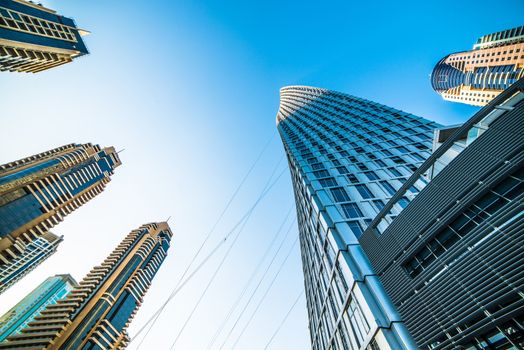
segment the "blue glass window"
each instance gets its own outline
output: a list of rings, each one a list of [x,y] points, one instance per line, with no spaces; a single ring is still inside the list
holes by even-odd
[[[373,195],[366,185],[362,184],[360,184],[355,186],[360,195],[365,199],[373,198],[374,197]]]
[[[338,187],[334,188],[331,188],[330,190],[332,195],[336,202],[340,202],[349,201],[349,197],[346,192],[342,187]]]
[[[341,205],[342,208],[347,218],[356,218],[363,217],[363,215],[360,209],[356,203],[346,203]]]

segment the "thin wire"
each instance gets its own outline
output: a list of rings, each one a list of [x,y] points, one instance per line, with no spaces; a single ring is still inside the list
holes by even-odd
[[[233,325],[230,329],[222,343],[219,349],[222,349],[240,320],[243,315],[250,304],[255,295],[274,262],[284,244],[296,221],[296,218],[288,228],[286,233],[284,237],[280,243],[272,258],[251,294],[246,303],[237,317]]]
[[[299,236],[297,235],[285,258],[281,263],[276,273],[268,286],[259,302],[239,335],[236,339],[231,349],[234,349],[237,344],[241,338],[247,328],[253,319],[261,305],[267,296],[273,285],[279,275],[297,243]]]
[[[210,343],[208,344],[207,349],[211,349],[211,348],[218,337],[227,323],[234,312],[240,303],[241,300],[247,291],[262,265],[280,234],[292,211],[294,205],[292,204],[271,241],[263,255],[259,261],[253,273],[251,273],[249,279],[245,285],[241,293],[233,304],[229,310],[227,315],[225,319],[220,326],[216,331]]]
[[[275,131],[267,141],[251,166],[248,171],[244,176],[232,195],[229,199],[226,205],[213,225],[211,229],[195,254],[176,284],[174,289],[178,288],[178,287],[199,255],[205,245],[217,226],[220,222],[239,192],[241,188],[246,181],[253,170],[273,140],[277,132]],[[142,344],[150,332],[163,310],[161,310],[155,317],[149,328],[141,341],[138,345],[136,350],[140,349]]]
[[[238,238],[243,231],[244,227],[255,208],[252,208],[246,221],[244,221],[243,225],[234,238],[229,248],[226,252],[224,256],[215,270],[211,278],[203,291],[200,296],[197,302],[181,328],[170,348],[170,350],[173,349],[178,340],[197,309],[218,273],[221,269],[224,263],[235,244]],[[271,181],[281,162],[283,158],[281,157],[279,161],[276,165],[272,172],[270,177],[264,188],[264,192],[270,185]],[[274,181],[278,181],[285,171],[285,167],[277,177]]]
[[[264,189],[255,202],[251,207],[220,242],[217,245],[204,259],[197,267],[184,281],[177,285],[176,285],[171,294],[161,306],[148,320],[138,331],[132,339],[131,337],[130,343],[137,339],[137,338],[144,330],[148,325],[155,322],[166,306],[187,283],[200,269],[216,252],[223,245],[236,229],[239,226],[246,220],[250,213],[260,202],[271,189],[278,181],[283,174],[285,170],[284,168],[275,180],[268,187]],[[148,332],[152,327],[152,325],[148,330]]]
[[[140,334],[153,320],[153,318],[157,318],[165,307],[172,299],[191,279],[205,264],[227,240],[231,234],[235,231],[238,226],[246,220],[249,210],[230,231],[201,262],[188,276],[178,287],[173,290],[171,294],[166,300],[163,304],[143,326],[139,330],[135,335],[130,341],[130,343],[136,339]]]
[[[304,290],[303,288],[290,308],[281,322],[269,340],[264,348],[264,350],[266,350],[269,346],[282,327],[289,316],[300,299],[304,294]]]
[[[247,328],[253,319],[271,289],[280,273],[284,265],[293,251],[297,243],[299,236],[297,235],[293,244],[287,254],[284,260],[281,264],[278,270],[264,294],[257,305],[255,309],[248,320],[248,321],[237,338],[233,345],[231,349],[234,349],[237,344],[241,338]]]

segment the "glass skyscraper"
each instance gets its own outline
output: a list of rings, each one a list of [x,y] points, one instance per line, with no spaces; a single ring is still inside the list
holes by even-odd
[[[30,72],[35,73],[70,62],[75,58],[89,53],[81,37],[88,32],[78,28],[72,19],[59,15],[55,11],[45,7],[41,4],[25,0],[0,0],[0,71]]]
[[[514,28],[486,35],[478,39],[472,50],[454,53],[442,58],[435,67],[431,76],[431,83],[434,90],[442,96],[445,100],[464,103],[477,106],[484,106],[504,90],[524,76],[524,26]]]
[[[116,167],[121,164],[117,153],[112,147],[106,148],[90,144],[70,144],[52,150],[6,164],[0,166],[0,277],[0,292],[40,263],[56,250],[57,240],[52,238],[48,231],[67,215],[103,191]],[[46,246],[46,242],[55,242],[53,250]],[[12,276],[14,270],[18,270],[19,276]],[[17,269],[21,261],[25,267]]]
[[[109,256],[98,266],[94,267],[72,292],[67,297],[47,306],[20,334],[8,337],[6,342],[0,343],[0,349],[27,348],[71,350],[83,349],[90,350],[123,349],[127,346],[129,339],[126,330],[142,301],[156,273],[165,259],[172,237],[171,230],[166,222],[146,224],[130,232]]]
[[[378,103],[333,91],[306,86],[292,86],[281,89],[280,107],[277,116],[277,124],[287,155],[292,178],[297,209],[312,349],[413,349],[417,348],[404,323],[370,263],[359,241],[363,232],[401,186],[431,154],[433,130],[441,125]],[[424,185],[418,182],[413,184],[385,218],[389,223],[414,197]]]
[[[50,232],[45,232],[45,233],[24,246],[23,250],[24,254],[17,255],[7,264],[3,264],[0,269],[0,293],[4,292],[4,291],[30,272],[50,256],[56,252],[58,245],[62,242],[63,238],[57,236]]]
[[[461,126],[438,130],[435,135],[435,151],[409,179],[375,218],[359,240],[374,269],[420,349],[452,350],[524,349],[524,78],[503,92]],[[410,195],[411,186],[417,186],[421,191],[407,207],[401,211],[403,198]]]
[[[73,279],[70,274],[53,276],[48,278],[0,318],[0,342],[4,341],[7,337],[18,333],[38,316],[43,309],[48,305],[56,303],[60,299],[66,296],[73,288],[78,286],[77,282]]]

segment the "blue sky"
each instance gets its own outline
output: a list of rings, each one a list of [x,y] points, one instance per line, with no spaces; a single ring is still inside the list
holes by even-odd
[[[169,256],[158,275],[129,331],[132,336],[168,294],[265,142],[273,136],[272,142],[214,234],[206,252],[223,237],[255,199],[284,152],[274,126],[281,86],[303,84],[338,90],[380,102],[444,124],[461,123],[478,109],[445,101],[432,91],[428,78],[435,63],[447,53],[470,49],[478,36],[523,24],[524,3],[520,1],[359,2],[345,1],[317,2],[293,1],[244,2],[240,1],[52,1],[43,3],[76,20],[78,26],[93,32],[85,40],[91,54],[64,66],[35,75],[0,73],[2,133],[0,140],[0,164],[71,142],[91,142],[126,150],[121,155],[122,163],[105,192],[72,214],[52,231],[66,237],[57,254],[0,297],[1,313],[51,274],[70,272],[78,279],[104,258],[124,235],[141,224],[170,217],[175,236]],[[254,213],[213,285],[176,345],[178,349],[204,349],[241,290],[293,202],[291,183],[287,171]],[[262,349],[302,287],[300,252],[296,246],[262,307],[239,342],[237,349]],[[225,249],[172,301],[141,349],[168,349]],[[309,347],[306,306],[303,298],[271,345],[271,349],[301,349]],[[267,286],[298,232],[294,226],[262,287]],[[285,169],[285,159],[278,169]]]

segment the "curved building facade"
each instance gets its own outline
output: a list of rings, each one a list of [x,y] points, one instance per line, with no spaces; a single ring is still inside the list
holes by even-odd
[[[359,239],[361,245],[407,327],[421,349],[524,349],[524,224],[524,80],[520,80],[497,97],[460,127],[439,130],[436,134],[435,145],[440,145],[384,207]],[[415,184],[424,185],[419,194],[399,213],[402,200]]]
[[[485,105],[504,90],[524,76],[524,26],[511,29],[487,35],[479,38],[473,50],[450,54],[437,63],[431,75],[432,88],[446,100],[480,106]]]
[[[304,86],[292,86],[281,89],[277,125],[288,159],[296,202],[312,349],[417,349],[416,345],[409,334],[404,323],[387,294],[359,242],[362,233],[387,202],[431,153],[433,130],[440,125],[414,115],[367,100],[334,91]],[[419,190],[419,184],[414,184],[399,204],[406,207]]]

